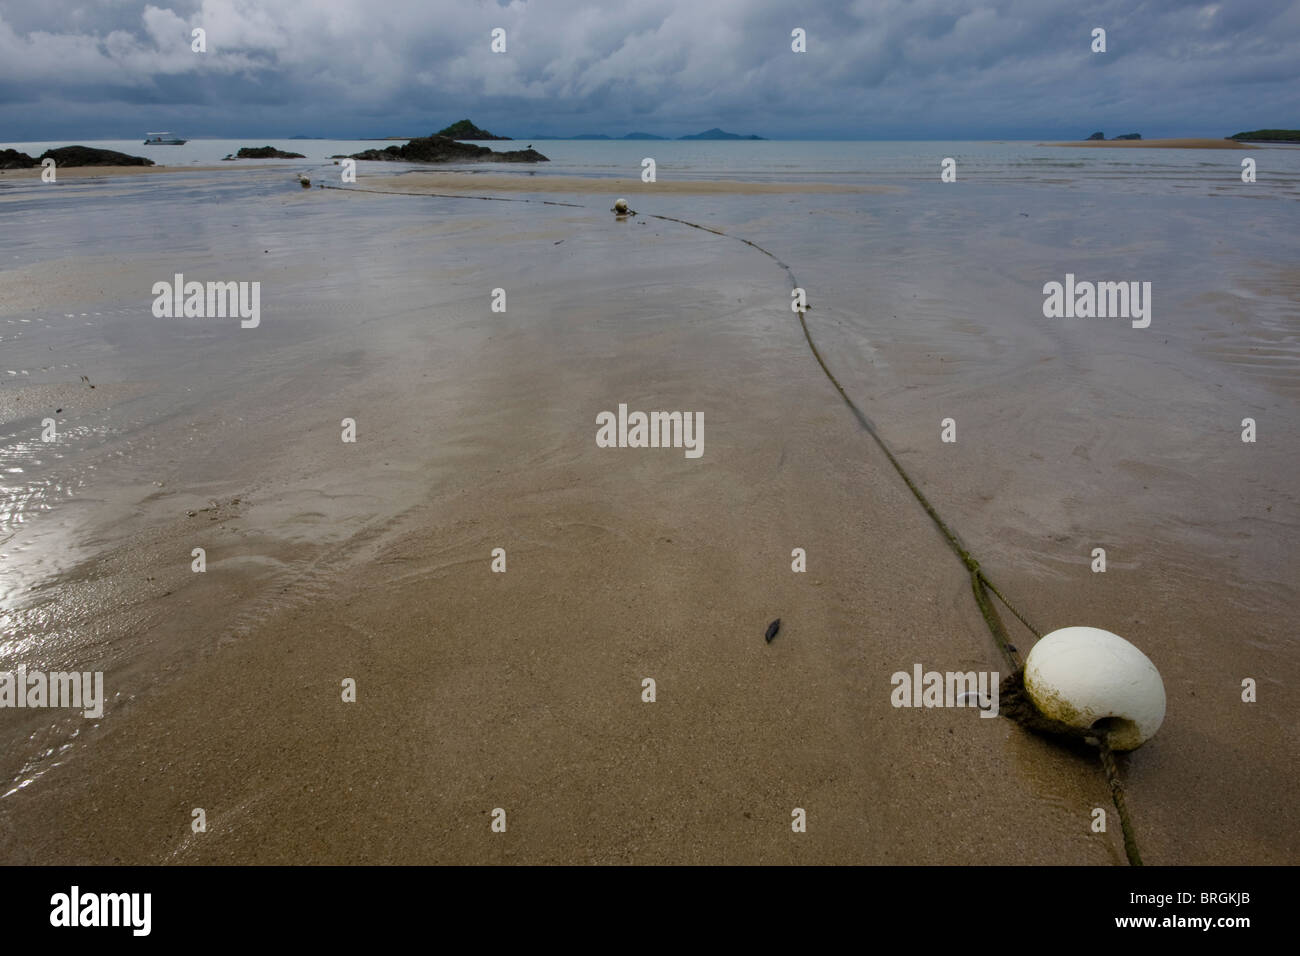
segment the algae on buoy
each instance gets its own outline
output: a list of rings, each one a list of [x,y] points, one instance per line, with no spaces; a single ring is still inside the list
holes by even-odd
[[[1166,701],[1163,682],[1156,667],[1136,646],[1119,636],[1101,629],[1081,626],[1061,628],[1044,636],[1031,650],[1024,664],[1024,688],[1039,711],[1046,717],[1079,729],[1103,728],[1108,731],[1110,746],[1115,751],[1133,750],[1155,734],[1164,720]]]

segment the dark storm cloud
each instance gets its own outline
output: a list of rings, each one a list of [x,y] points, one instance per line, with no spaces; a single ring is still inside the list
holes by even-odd
[[[136,135],[141,128],[183,127],[191,135],[316,133],[341,136],[421,133],[463,116],[513,134],[646,131],[674,135],[712,125],[775,137],[933,138],[1077,135],[1093,131],[1221,135],[1252,126],[1300,124],[1300,6],[1283,0],[1235,0],[1231,3],[1005,0],[977,6],[937,0],[862,0],[816,4],[728,0],[489,2],[426,0],[197,0],[173,3],[132,0],[0,0],[0,139]],[[507,29],[508,53],[495,55],[488,48],[493,27]],[[190,30],[206,28],[209,53],[191,53]],[[1091,29],[1106,28],[1108,52],[1090,53]],[[790,52],[790,31],[807,29],[808,53]]]

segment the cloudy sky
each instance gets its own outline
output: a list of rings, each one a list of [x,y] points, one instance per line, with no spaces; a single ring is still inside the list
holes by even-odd
[[[503,135],[648,132],[674,136],[714,126],[774,138],[891,139],[1035,138],[1140,131],[1146,136],[1223,135],[1260,127],[1300,128],[1300,1],[1230,0],[1217,4],[1164,0],[996,0],[981,4],[928,0],[177,0],[0,0],[0,141],[137,137],[144,130],[174,129],[190,136],[307,135],[346,137],[426,134],[464,116]],[[205,28],[208,53],[191,52],[191,30]],[[1107,53],[1090,52],[1094,27],[1106,28]],[[807,32],[807,53],[791,52],[791,30]],[[506,53],[491,51],[493,28],[506,30]]]

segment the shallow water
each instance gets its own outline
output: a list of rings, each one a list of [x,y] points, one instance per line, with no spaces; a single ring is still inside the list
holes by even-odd
[[[1262,182],[1219,194],[1211,182],[1223,171],[1201,151],[1070,151],[1076,170],[1071,188],[1008,181],[1017,169],[1057,161],[1019,144],[959,144],[976,155],[997,156],[994,175],[914,185],[901,195],[662,197],[652,210],[723,228],[758,242],[792,265],[815,305],[814,326],[837,338],[836,359],[856,372],[868,399],[920,431],[915,394],[891,403],[891,388],[910,392],[940,363],[942,375],[920,390],[932,418],[942,397],[995,386],[1036,360],[1061,362],[1089,397],[1089,418],[1106,418],[1108,403],[1135,389],[1134,402],[1161,405],[1170,394],[1142,397],[1142,369],[1166,369],[1190,387],[1226,390],[1244,407],[1271,406],[1270,431],[1277,441],[1294,436],[1298,336],[1288,186]],[[57,448],[42,448],[33,431],[48,408],[12,409],[3,421],[0,595],[11,599],[55,567],[36,555],[35,537],[59,525],[50,508],[84,494],[89,482],[121,482],[150,447],[149,427],[253,394],[291,353],[382,313],[384,290],[412,288],[441,274],[438,288],[474,288],[468,276],[490,267],[493,230],[535,227],[573,243],[579,230],[550,206],[371,196],[363,203],[291,187],[291,173],[270,168],[251,175],[180,174],[46,187],[35,181],[5,183],[9,229],[0,294],[0,374],[5,388],[71,388],[86,374],[91,383],[134,383],[131,397],[107,407],[96,395],[95,408],[66,426]],[[738,144],[666,143],[693,158],[687,168],[706,179],[785,169],[785,178],[816,177],[865,150],[880,162],[855,172],[864,179],[905,178],[918,153],[944,144],[755,144],[760,154],[741,169],[718,165]],[[261,279],[269,321],[259,330],[240,330],[235,322],[153,319],[148,287],[178,271],[194,278]],[[1082,279],[1143,279],[1153,283],[1153,328],[1137,331],[1121,320],[1045,320],[1040,285],[1068,272]],[[814,171],[787,169],[797,147],[828,148]],[[1172,168],[1189,174],[1200,195],[1174,194],[1165,178]],[[616,155],[643,144],[580,143],[582,150]],[[599,160],[565,163],[559,149],[556,171],[595,171]],[[686,227],[650,220],[668,240]],[[1300,150],[1267,152],[1285,158],[1300,170]],[[1221,414],[1235,421],[1246,413],[1224,406]],[[529,263],[511,265],[527,281]],[[1048,440],[1042,428],[1024,442]],[[437,233],[421,230],[436,215]]]
[[[923,184],[937,181],[944,158],[956,160],[958,182],[1044,186],[1052,190],[1099,190],[1114,194],[1239,195],[1242,158],[1251,157],[1257,162],[1257,180],[1246,195],[1258,199],[1300,199],[1300,146],[1271,146],[1248,150],[1096,148],[1048,147],[1033,141],[1020,142],[660,141],[515,140],[478,143],[502,152],[533,145],[550,160],[537,166],[502,163],[450,164],[435,168],[536,177],[575,175],[612,178],[641,177],[643,159],[654,158],[659,181],[713,179],[762,182],[823,181],[857,184]],[[297,140],[221,140],[193,140],[181,147],[145,147],[138,141],[88,141],[84,144],[114,150],[169,166],[214,165],[243,146],[266,145],[305,155],[303,160],[241,160],[230,165],[259,165],[308,170],[333,163],[331,157],[394,145],[389,141]],[[63,142],[0,143],[36,157],[47,149],[70,145]],[[412,168],[402,164],[361,163],[362,168]]]

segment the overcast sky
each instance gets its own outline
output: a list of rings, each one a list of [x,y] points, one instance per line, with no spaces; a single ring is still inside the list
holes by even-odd
[[[0,0],[0,141],[137,137],[144,131],[167,128],[189,136],[306,135],[349,137],[426,134],[464,116],[503,135],[647,132],[675,136],[712,127],[773,138],[894,139],[1083,137],[1091,132],[1221,136],[1259,127],[1300,128],[1300,1],[1234,0],[1211,4],[1169,0],[1000,0],[979,5],[938,0],[513,0],[159,0]],[[208,53],[191,52],[192,28],[206,29]],[[1090,52],[1094,27],[1106,28],[1107,53]],[[791,52],[791,30],[807,30],[807,53]],[[506,30],[506,53],[491,52],[491,31]]]

